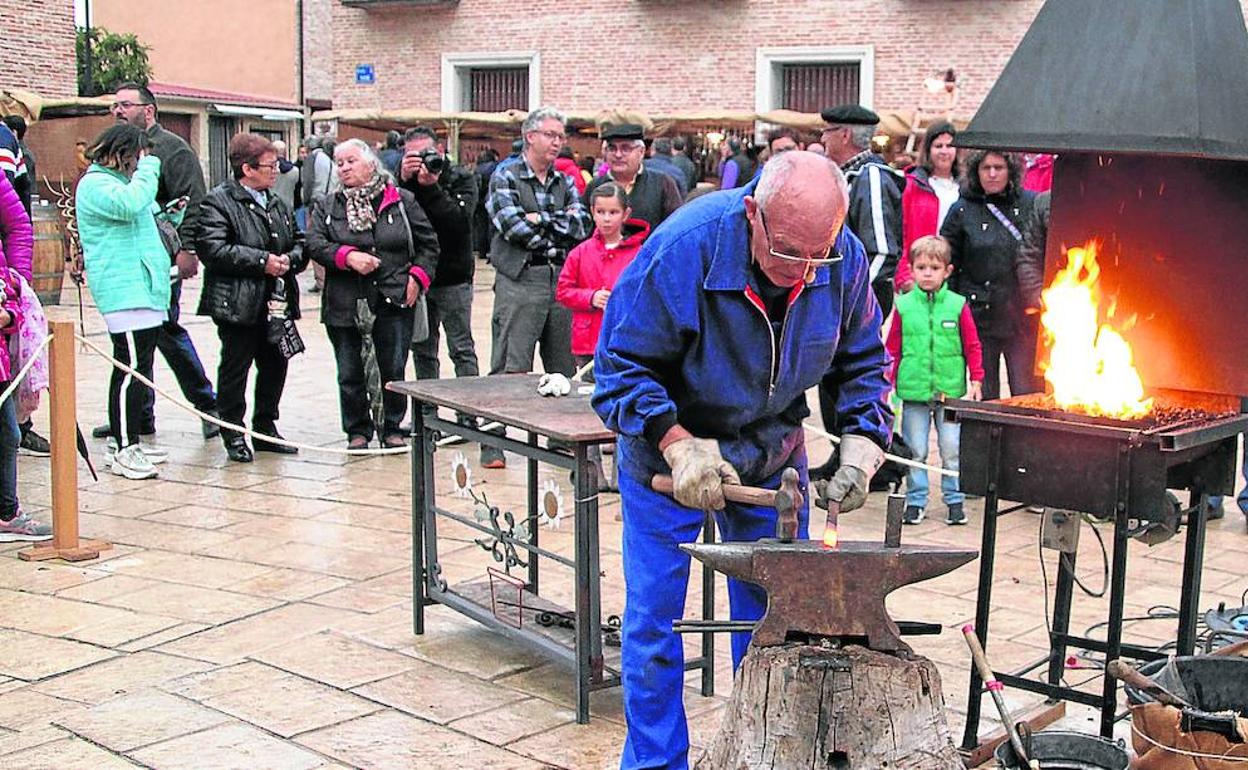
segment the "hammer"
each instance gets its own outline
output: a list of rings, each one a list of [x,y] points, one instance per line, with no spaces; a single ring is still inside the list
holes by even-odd
[[[803,502],[796,469],[786,468],[782,474],[779,488],[775,490],[736,484],[722,484],[724,498],[729,501],[750,505],[775,508],[778,512],[777,529],[777,538],[782,542],[791,542],[797,537],[798,521],[798,510]],[[670,495],[674,493],[674,484],[671,475],[659,474],[651,478],[651,487],[654,491]]]

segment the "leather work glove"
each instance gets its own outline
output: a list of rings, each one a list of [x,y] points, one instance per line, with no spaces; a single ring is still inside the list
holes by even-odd
[[[842,514],[857,509],[864,505],[867,496],[869,480],[884,463],[884,451],[868,438],[858,435],[851,434],[841,437],[839,467],[834,475],[819,492],[819,498],[839,503]]]
[[[674,488],[673,495],[677,502],[689,508],[705,510],[722,510],[725,506],[722,483],[740,484],[740,479],[732,465],[723,459],[716,440],[691,437],[674,441],[663,450],[663,456],[671,468]]]

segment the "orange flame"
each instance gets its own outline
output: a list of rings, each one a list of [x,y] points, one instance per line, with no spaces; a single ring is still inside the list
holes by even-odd
[[[825,529],[823,536],[823,545],[825,549],[834,550],[838,547],[839,538],[836,525],[830,523]]]
[[[1049,349],[1049,359],[1045,373],[1057,404],[1063,408],[1093,415],[1125,418],[1142,416],[1152,409],[1152,398],[1145,399],[1142,381],[1134,366],[1131,348],[1116,328],[1099,322],[1099,266],[1097,262],[1098,243],[1092,240],[1082,248],[1071,248],[1066,251],[1067,264],[1042,293],[1044,310],[1041,319]],[[1112,302],[1108,315],[1113,316]]]

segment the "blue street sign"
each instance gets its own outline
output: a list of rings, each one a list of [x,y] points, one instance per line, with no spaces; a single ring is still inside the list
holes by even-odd
[[[355,69],[355,82],[358,84],[374,84],[376,80],[374,66],[371,64],[358,64]]]

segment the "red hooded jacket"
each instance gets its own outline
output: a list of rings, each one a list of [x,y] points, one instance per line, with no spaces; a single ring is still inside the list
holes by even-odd
[[[895,287],[899,291],[905,284],[913,281],[909,257],[911,244],[920,237],[938,234],[939,200],[929,181],[927,170],[920,166],[912,166],[906,170],[906,183],[902,196],[902,252],[894,278]]]
[[[558,279],[555,299],[572,311],[571,352],[575,355],[594,355],[604,315],[603,310],[592,307],[592,294],[601,289],[613,290],[621,273],[633,260],[650,231],[649,223],[638,219],[629,219],[624,223],[621,242],[609,250],[599,231],[595,230],[593,235],[570,252]]]
[[[553,165],[555,169],[571,177],[579,195],[584,195],[587,185],[580,168],[574,159],[561,157],[556,159]]]

